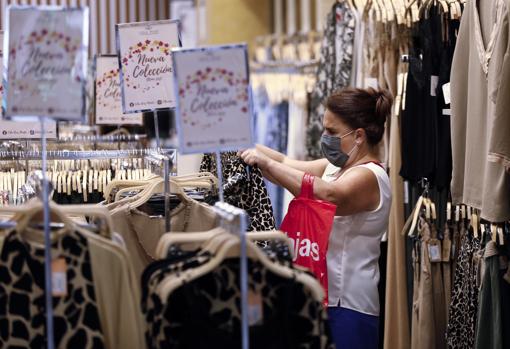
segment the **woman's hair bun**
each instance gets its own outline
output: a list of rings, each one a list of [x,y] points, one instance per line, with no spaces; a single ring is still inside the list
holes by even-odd
[[[374,112],[375,122],[380,125],[383,125],[386,120],[390,117],[393,102],[393,98],[391,94],[388,90],[376,90],[372,88],[368,88],[366,91],[369,93],[374,100],[375,107]]]
[[[346,88],[331,95],[326,102],[326,108],[349,124],[353,129],[362,128],[366,131],[368,142],[372,145],[378,144],[382,139],[384,132],[386,120],[390,117],[392,108],[393,100],[391,93],[387,90],[378,90],[371,88],[364,89],[354,88]]]

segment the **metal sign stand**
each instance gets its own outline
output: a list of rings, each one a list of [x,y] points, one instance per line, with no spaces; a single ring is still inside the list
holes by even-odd
[[[223,168],[221,160],[221,153],[218,149],[216,152],[216,165],[219,189],[219,196],[220,202],[215,205],[220,209],[220,216],[225,219],[225,216],[221,214],[221,210],[235,216],[239,216],[240,223],[238,231],[232,233],[239,233],[240,243],[240,279],[241,301],[241,319],[242,349],[249,349],[249,335],[248,306],[248,265],[246,239],[246,232],[248,228],[248,218],[245,211],[229,204],[224,202],[223,181]]]
[[[153,112],[154,122],[155,133],[156,141],[156,147],[157,149],[161,149],[161,144],[159,128],[159,121],[158,112],[156,108]]]
[[[52,272],[51,267],[52,263],[51,248],[50,214],[49,182],[46,177],[47,171],[47,158],[46,149],[47,143],[45,131],[45,117],[40,117],[41,131],[42,155],[42,195],[41,199],[43,203],[44,231],[45,253],[45,263],[44,267],[45,273],[45,294],[46,316],[46,326],[47,348],[50,349],[55,349],[54,338],[54,330],[52,292]]]

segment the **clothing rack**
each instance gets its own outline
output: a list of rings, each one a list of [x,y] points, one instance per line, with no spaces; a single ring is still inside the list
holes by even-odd
[[[250,71],[255,74],[272,73],[279,74],[314,74],[318,65],[318,61],[312,61],[310,62],[304,62],[306,63],[297,62],[290,64],[285,64],[277,62],[252,63]]]
[[[76,142],[74,143],[83,142],[101,143],[108,142],[133,142],[145,140],[148,138],[145,134],[128,134],[130,135],[122,134],[115,134],[113,135],[83,135],[74,137],[60,138],[55,141],[57,143]]]
[[[170,186],[169,182],[171,173],[175,174],[176,152],[173,148],[164,150],[147,148],[149,149],[108,150],[88,150],[84,151],[80,150],[65,150],[45,151],[46,160],[84,160],[140,158],[141,157],[154,165],[151,169],[154,173],[159,175],[164,179],[165,187],[164,191],[165,197],[165,223],[166,231],[170,231],[170,223],[169,202]],[[41,160],[43,153],[42,151],[0,151],[0,161],[11,161],[22,160],[26,161],[35,160]]]
[[[144,158],[150,162],[161,165],[153,169],[153,173],[155,173],[162,177],[164,181],[164,195],[165,217],[165,231],[170,233],[171,229],[170,202],[170,172],[173,167],[173,160],[170,155],[167,155],[159,153],[150,153]]]
[[[152,148],[145,149],[108,150],[50,150],[45,152],[48,160],[82,160],[89,159],[93,160],[100,159],[111,159],[134,158],[146,157],[150,155],[158,154],[161,150]],[[40,160],[43,153],[43,151],[36,150],[34,151],[0,151],[0,160]]]
[[[220,225],[231,233],[239,236],[241,245],[240,250],[240,278],[241,300],[241,313],[242,349],[249,349],[248,302],[248,262],[247,257],[246,234],[248,226],[248,214],[243,210],[224,202],[217,202],[213,208],[214,210],[220,218]]]

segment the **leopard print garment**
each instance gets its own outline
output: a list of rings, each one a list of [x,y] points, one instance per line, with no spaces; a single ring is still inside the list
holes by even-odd
[[[250,226],[248,231],[267,231],[275,229],[275,221],[272,206],[261,171],[256,167],[249,167],[238,157],[236,152],[225,152],[221,154],[222,161],[224,196],[226,202],[246,211],[250,218]],[[216,175],[217,171],[216,164],[216,158],[214,154],[205,154],[202,160],[200,172],[210,172]]]
[[[44,249],[33,246],[29,243],[25,242],[17,232],[12,232],[5,237],[0,257],[0,348],[46,348],[46,342],[44,256]],[[67,266],[67,296],[53,298],[54,310],[55,342],[56,348],[92,348],[97,349],[104,348],[104,341],[101,327],[93,282],[90,260],[86,238],[77,232],[67,233],[53,245],[52,257],[65,258]]]
[[[204,349],[213,347],[225,349],[239,348],[241,343],[240,294],[239,264],[237,259],[226,261],[213,271],[175,290],[168,299],[164,311],[164,322],[159,329],[158,348]],[[249,289],[256,295],[260,295],[263,316],[260,322],[250,325],[250,344],[251,348],[278,349],[310,348],[311,349],[334,348],[332,341],[326,313],[320,301],[316,301],[310,292],[299,283],[291,279],[286,279],[272,273],[257,262],[249,262]]]
[[[479,289],[477,284],[478,274],[478,267],[474,261],[474,256],[480,249],[480,240],[474,237],[471,231],[467,233],[464,227],[461,227],[461,245],[454,276],[454,283],[452,289],[452,294],[449,312],[449,317],[446,336],[448,349],[472,349],[474,346]]]
[[[144,271],[142,277],[142,310],[147,325],[147,329],[145,335],[147,346],[150,349],[164,348],[161,330],[164,319],[164,307],[163,302],[158,295],[156,291],[159,284],[166,278],[192,268],[195,268],[208,262],[212,256],[208,253],[200,253],[194,257],[193,252],[188,252],[181,256],[175,257],[165,260],[155,262],[149,265]]]

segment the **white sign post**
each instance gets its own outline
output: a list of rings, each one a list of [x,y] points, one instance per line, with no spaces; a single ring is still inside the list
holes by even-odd
[[[173,54],[177,105],[176,109],[180,151],[184,154],[209,152],[240,149],[253,146],[252,127],[252,114],[247,51],[246,45],[231,45],[218,47],[174,50]]]
[[[116,55],[101,55],[96,57],[95,104],[95,123],[99,125],[107,124],[108,125],[115,125],[134,124],[139,125],[143,124],[142,113],[124,114],[122,111],[122,105],[120,85],[120,74],[119,70],[118,59]]]
[[[53,274],[51,269],[52,261],[50,227],[50,195],[49,184],[46,178],[47,164],[45,119],[54,119],[78,121],[84,119],[86,110],[86,87],[88,40],[88,8],[68,8],[48,6],[36,7],[10,5],[7,10],[5,54],[3,58],[5,89],[3,104],[7,117],[39,117],[41,129],[42,159],[42,192],[40,198],[43,203],[45,258],[44,268],[45,276],[46,340],[48,349],[55,349],[53,310]]]
[[[253,146],[252,113],[252,105],[249,84],[248,54],[246,44],[205,48],[173,50],[173,57],[177,106],[176,111],[180,149],[182,153],[216,152],[216,165],[219,182],[219,193],[220,201],[224,202],[223,191],[223,178],[221,151],[230,150],[236,150]],[[242,223],[239,230],[241,243],[240,264],[241,312],[242,348],[248,348],[249,338],[248,315],[248,268],[245,230]]]

